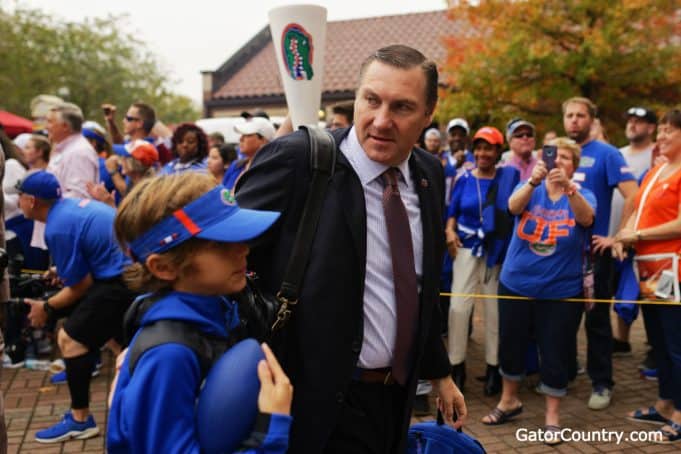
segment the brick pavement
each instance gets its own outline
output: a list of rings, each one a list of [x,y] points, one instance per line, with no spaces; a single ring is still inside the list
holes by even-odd
[[[549,452],[572,453],[654,453],[681,452],[681,445],[660,445],[639,442],[601,443],[569,442],[553,448],[538,442],[521,442],[516,440],[515,433],[518,428],[536,429],[543,427],[543,397],[536,395],[531,389],[530,383],[523,387],[520,396],[524,404],[524,413],[508,424],[490,427],[479,422],[480,418],[492,409],[497,402],[497,398],[487,398],[482,393],[482,385],[473,378],[485,372],[482,321],[476,314],[472,339],[469,344],[468,375],[466,398],[470,415],[465,431],[478,438],[490,453],[540,453]],[[4,369],[1,384],[5,399],[10,453],[72,453],[81,452],[104,453],[104,436],[99,436],[89,440],[79,440],[53,445],[40,445],[33,440],[35,432],[56,422],[69,407],[69,394],[66,385],[49,385],[49,373],[24,369],[14,370]],[[562,425],[577,430],[598,430],[603,429],[624,431],[626,436],[631,431],[654,430],[656,426],[630,422],[623,417],[626,412],[635,408],[652,404],[657,394],[657,383],[640,380],[635,366],[642,360],[645,351],[643,327],[639,319],[632,330],[633,356],[615,359],[614,364],[616,386],[612,405],[606,410],[595,412],[585,408],[590,392],[590,383],[585,375],[579,376],[562,403]],[[106,401],[108,384],[112,378],[112,357],[107,352],[103,356],[102,374],[92,381],[92,410],[102,432],[106,424]],[[580,363],[585,364],[583,329],[580,333]],[[475,314],[484,313],[481,306]]]

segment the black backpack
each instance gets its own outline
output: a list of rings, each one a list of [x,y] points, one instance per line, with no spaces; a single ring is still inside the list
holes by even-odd
[[[187,321],[177,320],[160,320],[148,325],[141,327],[141,320],[145,313],[161,298],[157,296],[137,299],[126,313],[124,321],[124,332],[126,345],[129,345],[136,332],[141,330],[134,343],[128,351],[128,363],[130,375],[132,375],[139,359],[144,352],[156,346],[167,343],[176,343],[187,346],[194,352],[198,359],[201,371],[201,379],[205,378],[212,365],[226,351],[239,340],[236,334],[227,338],[220,337],[208,334],[200,330],[196,324]]]

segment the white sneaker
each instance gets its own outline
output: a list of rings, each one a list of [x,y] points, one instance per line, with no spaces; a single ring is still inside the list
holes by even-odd
[[[24,360],[14,362],[13,363],[11,358],[7,353],[3,353],[3,363],[2,368],[13,369],[20,368],[24,366],[25,362]]]
[[[592,393],[588,402],[588,408],[592,410],[602,410],[607,408],[611,404],[612,391],[607,388],[597,388],[592,391]]]

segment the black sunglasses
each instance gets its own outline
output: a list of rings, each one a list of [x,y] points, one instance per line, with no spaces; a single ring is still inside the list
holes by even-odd
[[[130,122],[134,121],[138,121],[139,119],[139,118],[126,115],[125,117],[124,117],[126,121]]]
[[[514,138],[533,138],[534,136],[534,134],[530,132],[520,132],[522,133],[514,134],[511,136]]]

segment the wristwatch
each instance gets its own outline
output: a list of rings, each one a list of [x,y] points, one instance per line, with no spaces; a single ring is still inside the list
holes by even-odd
[[[51,319],[53,317],[55,310],[50,304],[49,306],[48,300],[45,300],[43,305],[43,309],[44,311],[47,315],[47,317]]]
[[[527,180],[527,183],[534,188],[538,187],[541,183],[536,183],[536,184],[532,182],[531,178]]]

